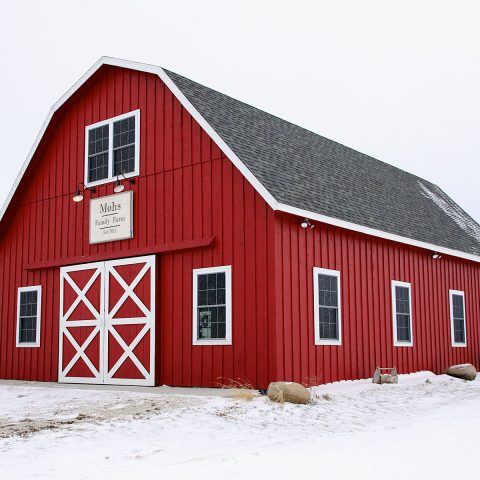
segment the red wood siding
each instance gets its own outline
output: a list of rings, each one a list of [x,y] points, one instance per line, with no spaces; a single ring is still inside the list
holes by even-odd
[[[308,384],[371,376],[375,366],[395,366],[402,372],[430,369],[438,373],[450,364],[468,361],[479,367],[480,265],[446,256],[434,262],[430,252],[317,223],[313,230],[300,228],[301,218],[273,212],[156,75],[104,66],[55,114],[0,227],[0,377],[56,381],[58,373],[59,297],[59,266],[78,263],[157,253],[156,382],[182,386],[213,386],[235,378],[263,388],[274,379],[296,380]],[[140,174],[134,185],[134,239],[102,244],[88,245],[88,191],[80,204],[72,202],[72,193],[84,177],[85,126],[139,108],[141,113],[140,152]],[[232,294],[233,346],[192,346],[192,269],[225,265],[232,265]],[[342,299],[342,346],[315,346],[313,315],[313,266],[340,270]],[[17,288],[30,285],[42,285],[41,348],[16,348],[15,341]],[[391,279],[412,283],[413,347],[393,347],[391,301]],[[448,289],[465,290],[468,348],[451,348]],[[95,197],[113,193],[113,183],[99,187]]]
[[[429,369],[439,374],[452,364],[469,362],[479,368],[480,270],[478,264],[446,256],[438,260],[432,259],[432,252],[317,223],[313,230],[300,228],[301,219],[279,213],[275,229],[277,278],[277,345],[278,373],[281,378],[310,384],[369,377],[376,366],[395,367],[402,373]],[[342,346],[318,346],[314,345],[313,266],[341,271]],[[391,280],[411,282],[413,347],[393,347]],[[467,348],[451,347],[449,297],[449,289],[465,291]]]
[[[0,242],[0,377],[23,379],[56,381],[58,373],[59,286],[59,265],[67,265],[80,259],[115,258],[146,251],[165,251],[158,256],[157,313],[157,382],[175,385],[216,385],[226,380],[239,378],[261,386],[267,385],[275,355],[267,341],[274,316],[273,278],[266,273],[274,261],[274,252],[267,249],[267,235],[273,235],[275,222],[274,213],[177,100],[157,76],[104,65],[56,114],[21,184],[2,227]],[[83,203],[72,202],[72,193],[84,177],[84,156],[85,126],[138,108],[141,112],[140,153],[140,174],[134,185],[134,239],[95,245],[88,244],[88,191]],[[233,303],[233,346],[192,346],[192,269],[219,265],[232,265]],[[38,284],[43,286],[41,348],[16,348],[15,340],[17,287]],[[98,187],[95,197],[113,193],[113,183]],[[208,244],[212,237],[216,237],[213,247],[181,250],[185,245]]]

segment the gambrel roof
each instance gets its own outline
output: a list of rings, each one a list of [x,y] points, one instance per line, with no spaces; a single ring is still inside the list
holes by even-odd
[[[187,110],[200,124],[273,209],[384,238],[480,262],[480,226],[437,186],[427,181],[239,101],[160,67],[104,57],[103,56],[52,109],[8,199],[1,212],[2,216],[54,112],[103,64],[118,66],[158,74]]]

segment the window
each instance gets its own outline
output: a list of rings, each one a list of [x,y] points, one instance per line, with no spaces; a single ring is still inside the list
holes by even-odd
[[[38,347],[40,344],[40,332],[41,310],[41,286],[34,286],[30,287],[23,287],[18,289],[17,316],[17,347]]]
[[[314,267],[314,316],[315,344],[320,345],[341,345],[341,322],[340,287],[340,271],[323,269]]]
[[[231,345],[232,341],[231,310],[231,266],[218,267],[199,269],[193,270],[193,345]]]
[[[449,290],[450,304],[451,333],[452,346],[466,347],[466,331],[465,312],[464,291]]]
[[[411,293],[411,284],[397,281],[392,281],[392,300],[393,322],[394,346],[413,346],[412,327]]]
[[[118,174],[122,174],[128,177],[139,175],[139,146],[140,110],[132,112],[103,121],[86,127],[85,177],[85,185],[91,186],[115,180]]]

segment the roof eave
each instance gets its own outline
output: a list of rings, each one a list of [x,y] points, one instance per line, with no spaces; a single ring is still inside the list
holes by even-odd
[[[279,203],[278,202],[276,210],[312,220],[339,227],[349,230],[400,243],[420,248],[439,253],[456,257],[475,262],[480,263],[480,256],[464,252],[417,240],[368,227],[339,219],[312,212],[288,205]]]

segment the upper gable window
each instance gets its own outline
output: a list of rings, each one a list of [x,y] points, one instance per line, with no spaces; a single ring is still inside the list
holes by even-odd
[[[86,127],[85,178],[85,185],[91,186],[109,182],[115,180],[120,173],[128,177],[139,175],[139,154],[140,110],[136,110]]]

